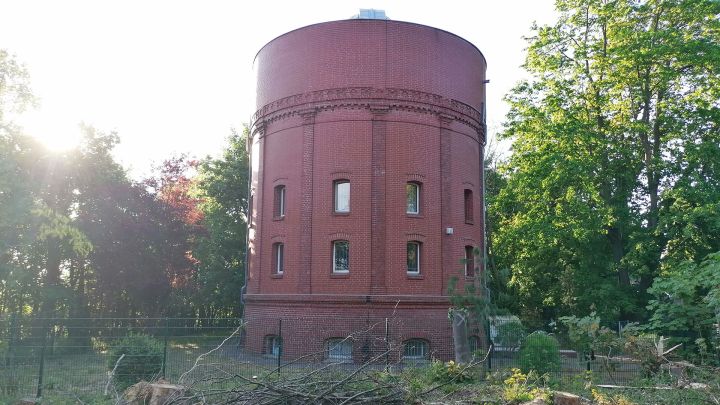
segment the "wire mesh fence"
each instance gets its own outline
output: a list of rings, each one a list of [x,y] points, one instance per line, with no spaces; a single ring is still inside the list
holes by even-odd
[[[371,370],[401,372],[405,369],[429,366],[433,359],[448,360],[453,358],[452,328],[449,321],[430,330],[418,319],[375,318],[281,317],[272,319],[122,318],[93,318],[43,319],[15,316],[0,318],[0,402],[9,403],[17,398],[62,395],[89,397],[113,397],[139,380],[152,381],[160,379],[209,394],[254,384],[259,376],[273,376],[278,379],[310,375],[339,375]],[[490,324],[469,328],[468,344],[476,359],[485,358],[480,367],[487,371],[534,367],[558,380],[577,379],[591,370],[597,380],[609,383],[623,383],[637,378],[642,374],[638,361],[621,353],[612,356],[578,353],[566,347],[562,336],[552,336],[557,354],[541,344],[537,350],[528,351],[529,334],[504,325],[510,323],[495,319]]]

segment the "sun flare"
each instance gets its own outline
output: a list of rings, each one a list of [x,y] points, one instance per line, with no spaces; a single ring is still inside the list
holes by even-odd
[[[24,132],[38,141],[51,151],[58,152],[68,151],[79,146],[82,139],[82,132],[77,123],[68,122],[61,118],[50,116],[38,111],[32,111],[23,115],[19,121]]]

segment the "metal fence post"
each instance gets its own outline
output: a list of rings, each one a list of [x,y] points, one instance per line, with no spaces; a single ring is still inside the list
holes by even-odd
[[[385,369],[388,370],[389,366],[389,355],[390,351],[389,332],[389,322],[388,318],[385,318],[385,351],[386,349],[385,358]]]
[[[10,366],[12,362],[11,359],[14,353],[14,344],[16,339],[17,329],[17,313],[12,313],[11,315],[10,322],[8,330],[8,344],[7,351],[5,359],[5,365]]]
[[[164,339],[164,348],[162,366],[162,378],[165,379],[166,377],[166,373],[167,351],[168,345],[169,325],[169,321],[167,317],[165,318]]]
[[[42,344],[40,353],[39,366],[39,370],[37,386],[36,398],[40,398],[42,395],[42,390],[44,369],[44,365],[46,344],[47,337],[49,324],[50,320],[46,320],[45,325],[41,326],[42,330]]]
[[[486,339],[489,345],[489,350],[488,359],[487,363],[488,371],[491,371],[492,367],[492,359],[494,352],[494,342],[492,341],[490,323],[490,322],[488,318],[485,323],[485,327]]]
[[[278,330],[278,341],[279,339],[278,345],[277,366],[278,377],[280,375],[281,359],[282,354],[283,350],[282,326],[282,319],[279,319]]]

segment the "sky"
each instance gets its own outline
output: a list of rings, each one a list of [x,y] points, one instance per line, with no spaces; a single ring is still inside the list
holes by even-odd
[[[459,0],[429,1],[422,0],[232,1],[215,0],[197,1],[170,0],[78,1],[0,0],[0,47],[7,50],[29,69],[32,89],[39,101],[38,106],[12,118],[30,134],[55,148],[72,147],[80,138],[79,123],[85,123],[105,132],[116,131],[121,139],[114,156],[136,177],[146,176],[154,165],[175,154],[185,153],[198,158],[220,155],[232,128],[242,128],[255,111],[253,61],[256,54],[265,43],[288,31],[315,23],[349,18],[363,8],[383,9],[390,19],[424,24],[454,33],[470,41],[482,51],[488,61],[487,120],[490,137],[500,129],[508,108],[501,98],[526,75],[521,68],[527,43],[521,37],[530,35],[532,23],[551,24],[555,16],[552,0]]]

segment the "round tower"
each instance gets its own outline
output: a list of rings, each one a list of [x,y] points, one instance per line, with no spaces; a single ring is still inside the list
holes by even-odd
[[[244,297],[248,349],[273,355],[282,347],[282,356],[295,357],[315,352],[316,356],[366,361],[387,347],[387,341],[398,342],[398,357],[451,359],[453,351],[452,332],[447,313],[449,307],[448,286],[454,276],[461,290],[464,283],[477,283],[481,275],[474,251],[483,251],[483,146],[485,142],[484,108],[486,59],[476,47],[456,35],[432,27],[390,20],[355,19],[322,23],[294,30],[267,43],[256,56],[257,110],[253,118],[251,145],[251,209],[247,279]]]

